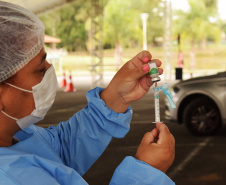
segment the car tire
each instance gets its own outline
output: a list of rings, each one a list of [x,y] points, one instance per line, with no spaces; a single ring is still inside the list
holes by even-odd
[[[194,135],[203,136],[207,136],[215,134],[220,128],[222,124],[221,121],[221,117],[218,109],[216,105],[208,99],[206,98],[199,98],[201,99],[196,99],[189,103],[185,109],[183,116],[183,121],[186,125],[189,131]]]

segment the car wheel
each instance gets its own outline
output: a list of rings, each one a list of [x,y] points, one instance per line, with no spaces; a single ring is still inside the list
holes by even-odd
[[[216,105],[209,100],[204,98],[200,98],[202,99],[196,99],[189,103],[185,109],[183,116],[183,120],[186,125],[188,129],[193,135],[206,136],[211,135],[215,133],[220,129],[221,125],[221,119],[220,114]]]

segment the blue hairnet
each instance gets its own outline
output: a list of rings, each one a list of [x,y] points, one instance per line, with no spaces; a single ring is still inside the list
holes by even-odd
[[[38,54],[44,45],[44,31],[45,29],[43,24],[35,14],[17,5],[11,4],[6,2],[0,1],[0,83],[13,75],[21,69],[33,58]]]

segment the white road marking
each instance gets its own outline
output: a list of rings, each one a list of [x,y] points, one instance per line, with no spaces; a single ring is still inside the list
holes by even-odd
[[[206,146],[210,141],[212,138],[213,137],[209,137],[205,139],[204,142],[198,144],[198,146],[193,149],[189,154],[186,159],[182,161],[178,166],[174,168],[175,169],[168,174],[168,175],[170,178],[174,178],[177,174],[183,170],[188,163],[190,161]]]

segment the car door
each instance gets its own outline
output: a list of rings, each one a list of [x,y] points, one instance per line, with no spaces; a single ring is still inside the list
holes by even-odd
[[[225,115],[226,109],[226,72],[222,72],[224,73],[220,73],[220,77],[219,78],[216,82],[216,85],[219,87],[220,91],[216,93],[220,94],[219,95],[221,99],[220,102],[222,103],[221,107],[224,109],[219,111],[222,113],[222,118],[225,123],[226,121],[226,113]]]
[[[226,112],[226,71],[224,74],[223,81],[223,85],[224,91],[223,89],[224,94],[224,98],[223,102],[224,106],[224,112]],[[224,116],[225,123],[226,121],[226,114],[224,114],[225,118]]]

